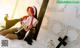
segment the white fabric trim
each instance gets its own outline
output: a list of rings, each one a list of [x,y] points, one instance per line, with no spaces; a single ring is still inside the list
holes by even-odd
[[[27,19],[22,21],[22,25],[26,24],[26,26],[29,26],[31,23],[33,17],[33,20],[32,25],[35,26],[36,26],[37,22],[38,23],[37,19],[32,16],[29,16]]]
[[[34,16],[36,13],[36,11],[34,6],[32,7],[34,11]]]

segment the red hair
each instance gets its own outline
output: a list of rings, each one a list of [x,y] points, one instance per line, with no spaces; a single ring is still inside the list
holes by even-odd
[[[34,17],[34,9],[32,7],[28,7],[27,9],[27,13],[29,10],[29,8],[31,12]]]

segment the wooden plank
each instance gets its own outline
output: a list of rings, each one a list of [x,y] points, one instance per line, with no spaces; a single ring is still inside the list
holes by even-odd
[[[34,39],[36,40],[39,32],[42,21],[46,11],[46,9],[48,5],[49,0],[43,0],[43,2],[38,16],[38,21],[39,21],[36,27],[36,32],[33,38]]]

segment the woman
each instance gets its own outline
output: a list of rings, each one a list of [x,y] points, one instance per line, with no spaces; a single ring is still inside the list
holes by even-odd
[[[20,19],[21,24],[21,28],[18,29],[16,28],[9,29],[1,31],[0,34],[8,38],[13,40],[14,39],[24,39],[26,42],[27,40],[26,41],[27,37],[25,39],[25,34],[29,31],[33,29],[31,28],[34,28],[38,22],[36,18],[37,18],[37,11],[36,7],[28,7],[27,10],[28,15],[25,16]],[[31,44],[29,41],[27,42],[30,44]],[[30,37],[27,38],[30,39]]]

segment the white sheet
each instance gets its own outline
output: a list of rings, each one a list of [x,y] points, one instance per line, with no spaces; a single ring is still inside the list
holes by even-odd
[[[48,42],[49,42],[49,40],[53,39],[53,38],[50,38],[54,36],[51,36],[51,34],[49,34],[47,31],[41,28],[40,32],[39,32],[39,35],[38,35],[37,41],[35,41],[33,40],[33,42],[32,45],[27,44],[28,43],[22,40],[11,40],[1,35],[0,35],[0,48],[3,48],[3,47],[1,47],[1,40],[8,40],[9,44],[8,44],[9,46],[8,47],[4,47],[4,48],[48,48]],[[52,35],[53,35],[53,34]]]
[[[11,40],[1,35],[0,36],[0,48],[48,48],[46,47],[45,47],[44,40],[40,40],[34,41],[33,39],[33,44],[32,45],[26,44],[28,43],[22,40]],[[8,47],[1,47],[1,40],[8,40]]]
[[[27,44],[28,46],[27,42],[26,42],[22,40],[11,40],[1,35],[0,36],[0,48],[27,48]],[[8,47],[1,47],[1,41],[4,40],[8,40]]]

